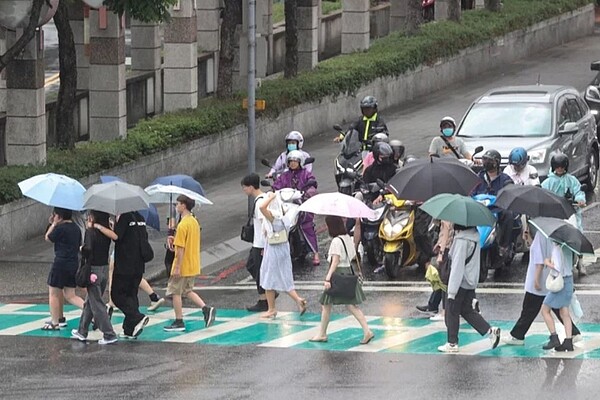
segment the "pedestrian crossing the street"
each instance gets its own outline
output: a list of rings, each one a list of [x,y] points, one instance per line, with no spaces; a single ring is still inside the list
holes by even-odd
[[[245,345],[262,347],[328,351],[345,351],[370,353],[425,354],[439,354],[436,348],[447,340],[444,322],[435,322],[428,319],[367,316],[368,323],[376,338],[367,345],[358,345],[363,333],[355,319],[347,315],[333,314],[328,331],[328,343],[312,343],[308,340],[317,334],[320,314],[308,313],[301,317],[297,312],[279,312],[276,319],[263,321],[258,314],[236,309],[219,309],[214,324],[205,329],[202,310],[193,308],[184,308],[185,332],[164,332],[163,327],[174,318],[172,309],[152,313],[148,312],[150,322],[136,341],[172,343],[183,343],[193,345],[237,346]],[[481,336],[466,323],[460,326],[460,354],[492,357],[563,358],[595,359],[600,358],[600,324],[586,323],[577,324],[583,333],[583,340],[575,344],[575,352],[557,353],[542,350],[542,345],[549,339],[547,330],[543,322],[535,322],[526,338],[524,346],[501,345],[492,351],[489,339]],[[40,329],[49,316],[48,304],[0,304],[0,336],[21,336],[40,337],[54,340],[70,338],[70,331],[77,327],[81,311],[70,305],[64,306],[68,326],[58,331],[44,331]],[[506,334],[512,327],[513,321],[489,321],[493,325],[499,326]],[[112,321],[118,333],[124,316],[116,310]],[[89,334],[90,343],[101,338],[101,333],[96,331]],[[135,342],[123,340],[119,343]]]

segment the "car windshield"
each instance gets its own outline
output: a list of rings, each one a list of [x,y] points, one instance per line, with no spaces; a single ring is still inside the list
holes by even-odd
[[[515,103],[489,103],[475,104],[468,113],[461,126],[458,135],[469,137],[523,137],[546,136],[551,135],[551,125],[552,121],[551,108],[551,104],[547,103],[532,103],[519,102]]]

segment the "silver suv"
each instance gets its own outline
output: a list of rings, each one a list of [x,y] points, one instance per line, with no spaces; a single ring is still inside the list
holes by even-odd
[[[567,86],[541,85],[515,86],[497,88],[489,91],[475,101],[467,111],[458,128],[457,136],[462,137],[471,153],[480,144],[485,150],[494,149],[501,153],[503,168],[508,162],[508,155],[514,147],[524,147],[530,156],[530,164],[536,167],[542,181],[549,174],[551,156],[560,151],[570,158],[569,171],[581,181],[587,183],[589,190],[594,190],[598,172],[598,150],[597,127],[595,118],[587,104],[575,88]]]

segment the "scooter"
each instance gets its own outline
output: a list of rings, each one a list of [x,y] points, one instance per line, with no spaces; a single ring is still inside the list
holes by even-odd
[[[383,259],[383,244],[379,236],[379,230],[388,207],[387,202],[382,202],[376,205],[368,200],[364,203],[374,210],[375,214],[374,218],[361,218],[361,241],[364,252],[370,265],[376,267],[382,263]],[[382,187],[377,183],[365,185],[361,185],[360,192],[364,198],[376,193],[380,193]]]
[[[421,4],[422,14],[424,21],[429,22],[434,20],[435,18],[434,11],[435,13],[435,0],[422,0]]]
[[[359,134],[357,130],[352,130],[344,133],[340,125],[333,125],[335,130],[344,135],[340,152],[334,162],[334,175],[338,187],[338,191],[348,195],[352,195],[356,191],[361,178],[363,163],[362,151],[361,150],[362,145],[358,138]]]

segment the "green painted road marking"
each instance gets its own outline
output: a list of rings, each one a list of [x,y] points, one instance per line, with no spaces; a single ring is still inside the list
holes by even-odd
[[[1,314],[0,323],[0,330],[8,329],[9,328],[27,323],[29,323],[40,319],[39,315],[12,314]],[[40,329],[42,326],[40,324]]]
[[[197,343],[222,345],[227,346],[232,346],[252,344],[259,344],[280,338],[309,328],[309,326],[294,325],[287,323],[268,323],[260,322],[253,325],[206,339],[198,341]]]

